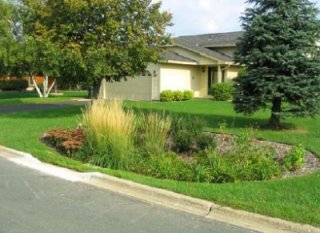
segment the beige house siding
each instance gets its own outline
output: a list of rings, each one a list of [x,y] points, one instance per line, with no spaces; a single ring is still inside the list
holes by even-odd
[[[140,77],[128,78],[127,77],[127,81],[123,80],[120,82],[106,82],[106,84],[101,87],[103,90],[99,92],[102,93],[104,99],[110,99],[115,98],[120,99],[124,99],[133,100],[137,99],[144,100],[152,100],[152,77],[148,76],[138,76]],[[103,95],[103,91],[104,89],[104,93]]]
[[[241,68],[236,66],[232,66],[228,68],[226,72],[226,74],[225,81],[228,82],[232,81],[232,80],[238,76],[238,73],[240,69]]]
[[[119,99],[136,100],[160,100],[160,72],[159,65],[151,63],[147,66],[147,70],[145,73],[135,77],[128,77],[127,80],[121,80],[121,82],[102,82],[100,92],[100,96],[105,99],[110,99],[115,98]]]
[[[201,97],[204,91],[202,85],[202,71],[201,67],[197,66],[186,65],[170,64],[162,64],[160,70],[160,92],[164,90],[178,90],[182,91],[187,90],[192,90],[195,97]]]
[[[208,95],[208,68],[207,66],[203,66],[202,68],[201,66],[200,79],[200,84],[199,97],[207,97]]]

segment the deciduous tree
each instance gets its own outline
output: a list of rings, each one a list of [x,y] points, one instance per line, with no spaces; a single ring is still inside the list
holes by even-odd
[[[43,41],[48,41],[59,46],[63,51],[68,50],[77,55],[83,66],[81,70],[85,75],[86,79],[89,84],[99,84],[104,77],[109,81],[117,81],[144,71],[148,62],[155,62],[159,59],[158,54],[160,46],[168,42],[169,36],[165,31],[165,28],[170,25],[171,15],[166,12],[160,13],[160,3],[152,4],[150,0],[94,0],[24,0],[25,10],[24,30],[26,34],[31,35]]]

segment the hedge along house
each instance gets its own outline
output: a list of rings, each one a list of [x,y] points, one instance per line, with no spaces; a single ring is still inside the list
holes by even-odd
[[[166,46],[161,55],[162,59],[158,64],[149,64],[146,71],[142,74],[133,78],[129,77],[121,82],[109,82],[103,81],[100,90],[100,96],[105,99],[114,98],[137,100],[159,100],[161,92],[165,90],[192,90],[194,93],[194,97],[203,98],[208,97],[208,92],[211,86],[216,83],[227,82],[236,77],[241,66],[234,63],[233,57],[236,47],[236,42],[239,37],[242,36],[242,32],[232,32],[228,33],[208,34],[203,35],[183,36],[175,38],[173,44]]]

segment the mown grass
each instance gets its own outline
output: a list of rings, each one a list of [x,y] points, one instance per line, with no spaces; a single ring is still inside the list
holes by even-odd
[[[12,105],[33,104],[49,103],[69,101],[76,98],[86,98],[88,94],[87,91],[64,91],[63,90],[62,95],[51,95],[47,98],[39,98],[36,92],[34,91],[29,92],[25,91],[20,92],[16,91],[2,91],[4,92],[0,92],[0,106]]]
[[[58,127],[67,128],[75,127],[81,115],[81,109],[77,106],[52,110],[37,111],[0,115],[0,144],[30,153],[44,161],[80,171],[98,171],[156,187],[167,189],[183,194],[216,202],[221,204],[288,220],[320,226],[320,173],[288,179],[263,182],[247,182],[231,184],[213,184],[180,182],[169,180],[160,180],[127,172],[98,168],[69,159],[60,155],[40,142],[39,138],[47,130]],[[256,124],[263,125],[269,116],[268,112],[260,112],[249,118],[234,113],[230,103],[206,101],[191,101],[182,103],[160,103],[138,102],[127,102],[126,105],[139,109],[152,109],[160,111],[164,110],[178,114],[191,114],[207,120],[209,130],[219,130],[219,122],[225,121],[230,125],[229,132],[236,133],[249,125]],[[289,119],[284,123],[298,127],[294,130],[276,132],[265,130],[259,130],[255,133],[260,137],[290,143],[302,143],[318,153],[317,145],[319,141],[320,134],[319,129],[320,124],[318,119]]]

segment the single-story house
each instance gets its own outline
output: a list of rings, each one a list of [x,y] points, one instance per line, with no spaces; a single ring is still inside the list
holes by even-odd
[[[164,90],[192,90],[195,97],[202,98],[208,97],[208,91],[214,83],[228,82],[236,77],[241,66],[235,63],[233,56],[236,46],[237,39],[242,36],[242,32],[231,32],[227,33],[222,33],[198,35],[186,36],[181,36],[174,39],[172,45],[166,46],[162,54],[162,60],[157,64],[149,64],[146,71],[142,74],[133,78],[129,78],[120,82],[103,82],[101,86],[100,93],[101,97],[106,98],[114,98],[140,100],[160,100],[160,93]]]

